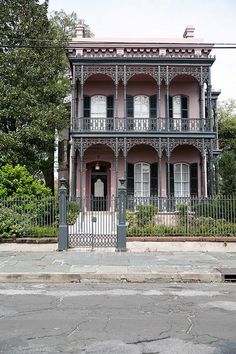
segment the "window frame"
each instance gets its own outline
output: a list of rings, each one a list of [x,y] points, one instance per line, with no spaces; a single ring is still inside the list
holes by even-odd
[[[137,197],[150,197],[151,179],[151,166],[149,163],[143,162],[139,162],[134,164],[134,196]],[[144,181],[144,166],[147,167],[148,167],[148,182]],[[145,196],[144,183],[148,183],[148,192]],[[138,177],[137,169],[140,165],[141,166],[140,173],[140,182],[137,177]],[[136,186],[137,185],[138,182],[140,184],[140,188],[138,191]]]
[[[188,163],[175,163],[174,166],[174,197],[178,197],[182,198],[186,197],[190,197],[190,192],[191,188],[190,183],[190,164]],[[187,166],[187,173],[188,179],[186,182],[183,178],[183,166]],[[177,166],[180,166],[180,180],[178,181],[175,180],[177,179],[176,176],[177,172],[176,171]],[[180,189],[179,187],[180,193],[179,191],[177,195],[176,184],[178,183],[180,185]],[[188,188],[187,189],[187,193],[185,194],[186,191],[184,190],[183,185],[186,184],[187,184]]]

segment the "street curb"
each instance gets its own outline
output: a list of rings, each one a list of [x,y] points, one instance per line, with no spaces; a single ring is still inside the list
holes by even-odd
[[[118,273],[114,274],[108,273],[54,273],[56,272],[48,273],[34,273],[26,272],[22,273],[18,272],[12,273],[0,273],[0,283],[74,283],[97,283],[118,282],[122,283],[126,282],[135,283],[167,283],[176,282],[209,283],[214,282],[218,283],[223,282],[223,278],[221,274],[218,270],[215,269],[211,272],[175,272],[157,273],[159,272],[151,273]]]

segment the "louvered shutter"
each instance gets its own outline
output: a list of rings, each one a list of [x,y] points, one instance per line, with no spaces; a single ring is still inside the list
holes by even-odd
[[[156,163],[152,163],[150,167],[151,167],[151,171],[150,186],[150,192],[151,196],[157,196],[158,194],[158,164]]]
[[[129,163],[127,165],[127,194],[130,195],[134,195],[134,165],[135,164]]]
[[[194,163],[190,165],[190,195],[193,196],[197,196],[198,194],[198,164],[196,163]]]

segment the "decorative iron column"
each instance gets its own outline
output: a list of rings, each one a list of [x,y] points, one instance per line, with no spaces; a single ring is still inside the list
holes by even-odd
[[[81,138],[80,141],[80,209],[82,212],[83,208],[83,159],[84,155],[83,146],[83,138]]]
[[[124,130],[127,131],[127,106],[126,99],[127,93],[126,88],[127,84],[126,77],[126,67],[124,64],[123,80],[123,92],[124,98],[123,96],[124,100],[124,120],[125,118],[124,126]]]
[[[205,197],[207,196],[206,175],[206,160],[205,143],[203,138],[202,143],[201,160],[201,182],[202,196]]]
[[[117,236],[117,251],[126,251],[126,236],[127,232],[126,213],[126,212],[127,190],[125,184],[125,178],[120,178],[120,184],[121,184],[118,190],[118,211],[119,211],[118,215]]]
[[[169,138],[167,138],[167,149],[166,153],[167,157],[167,196],[169,199],[171,195],[170,190],[170,151],[169,142]]]
[[[72,70],[72,79],[71,92],[72,96],[71,103],[71,127],[72,131],[76,130],[77,127],[75,126],[77,125],[76,122],[76,78],[75,69],[75,65],[73,65]]]
[[[157,122],[158,122],[157,126],[157,130],[159,130],[160,132],[162,123],[161,120],[161,113],[160,109],[161,105],[161,85],[160,70],[160,66],[158,66],[158,70],[157,85],[157,110],[156,115],[157,113]]]
[[[210,196],[213,196],[213,152],[212,141],[211,139],[210,146],[210,147],[208,151],[208,162],[209,168],[208,179],[209,191],[208,191]]]
[[[124,177],[127,182],[127,147],[126,138],[124,138],[124,146],[123,150],[124,162]]]
[[[115,177],[116,175],[115,179],[116,183],[115,181],[116,185],[116,197],[118,194],[118,161],[119,153],[118,138],[116,138],[115,149]]]
[[[71,199],[74,200],[75,200],[76,196],[76,154],[74,142],[72,142],[72,144],[71,149],[72,147],[71,156]]]
[[[83,130],[84,107],[84,79],[83,68],[83,64],[81,67],[81,71],[80,88],[80,115],[79,113],[80,119],[80,130]]]
[[[115,123],[114,121],[114,126],[115,130],[119,130],[120,126],[119,128],[118,111],[118,82],[119,84],[118,75],[118,67],[116,64],[115,73],[115,105],[114,109],[115,115],[114,119]],[[117,186],[118,188],[118,185]]]
[[[203,73],[203,69],[201,66],[200,77],[200,130],[202,131],[204,130],[204,126],[205,110],[205,99],[204,86]]]
[[[167,65],[166,70],[166,111],[167,125],[167,129],[169,132],[170,128],[170,124],[169,109],[169,69]]]
[[[66,182],[65,178],[62,177],[60,180],[59,195],[59,222],[58,243],[58,251],[68,250],[68,235],[67,214],[67,193]]]
[[[159,142],[158,157],[158,182],[159,190],[158,194],[161,199],[162,195],[162,147],[161,138],[159,138]]]

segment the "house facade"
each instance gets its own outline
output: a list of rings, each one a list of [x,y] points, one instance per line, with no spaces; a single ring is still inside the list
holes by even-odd
[[[215,112],[216,101],[219,93],[212,93],[211,78],[211,67],[215,59],[211,55],[212,45],[194,37],[194,30],[192,26],[187,27],[182,38],[172,39],[109,39],[85,38],[83,25],[76,28],[76,36],[70,44],[68,51],[68,57],[72,74],[71,124],[69,135],[69,163],[68,174],[69,192],[71,199],[93,198],[106,200],[101,208],[108,211],[111,206],[110,200],[118,194],[119,178],[125,177],[128,195],[136,197],[169,197],[212,196],[218,189],[217,166],[218,147],[217,118]],[[84,203],[84,208],[96,208],[96,206]]]

